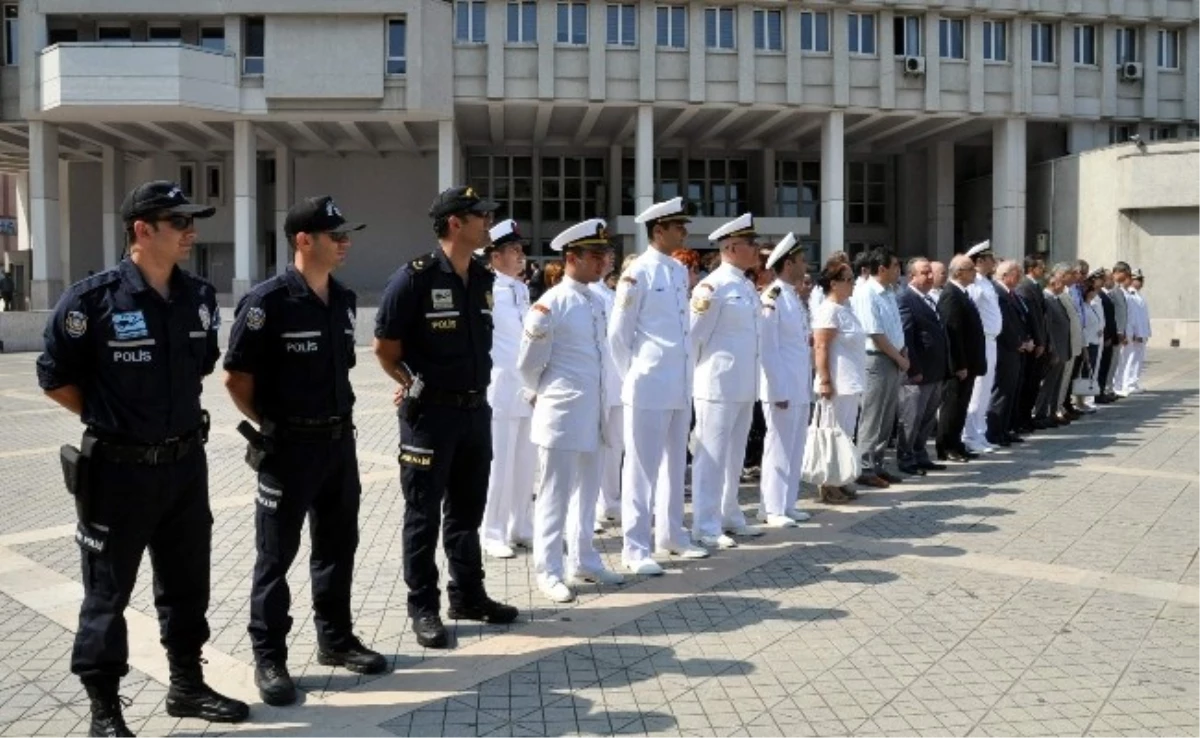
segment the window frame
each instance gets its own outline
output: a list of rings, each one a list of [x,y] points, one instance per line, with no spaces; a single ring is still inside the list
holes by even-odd
[[[820,199],[821,185],[819,160],[807,159],[777,159],[774,183],[776,195],[774,204],[775,210],[774,216],[788,218],[809,218],[810,227],[820,225]],[[789,188],[794,188],[796,192],[796,202],[785,201],[784,196]],[[785,177],[785,169],[791,166],[795,167],[795,179]],[[805,178],[805,171],[816,168],[816,179]],[[809,199],[805,197],[805,192],[811,189],[813,197]],[[794,205],[795,209],[794,214],[784,209]]]
[[[1130,26],[1120,26],[1116,28],[1114,49],[1115,59],[1118,67],[1126,63],[1139,61],[1139,28]]]
[[[173,41],[182,44],[183,40],[183,31],[182,26],[179,22],[165,21],[152,21],[147,24],[147,33],[146,38],[147,42],[162,43],[168,43]],[[157,39],[152,36],[156,30],[166,30],[169,29],[175,33],[175,37],[167,39]]]
[[[985,62],[1002,63],[1009,63],[1008,22],[1002,19],[983,19],[983,46],[981,53]],[[1002,48],[1003,54],[1002,58],[996,58],[997,40],[1001,41],[998,47]],[[991,49],[991,56],[987,55],[989,45]]]
[[[197,32],[198,45],[202,48],[217,53],[226,53],[228,49],[224,23],[201,23]],[[205,44],[205,31],[220,31],[221,47],[220,49],[210,47]]]
[[[1180,71],[1180,49],[1182,42],[1182,36],[1179,29],[1175,28],[1160,28],[1157,32],[1157,41],[1156,58],[1158,69],[1166,71]],[[1173,38],[1173,54],[1174,60],[1173,64],[1169,66],[1165,64],[1164,52],[1167,50],[1164,43],[1167,38]]]
[[[685,5],[671,4],[656,4],[655,9],[655,49],[686,51],[688,47],[689,8]],[[666,44],[660,42],[664,29],[666,33]]]
[[[578,222],[597,212],[603,212],[607,207],[607,159],[601,156],[569,155],[542,155],[539,200],[542,205],[542,222]],[[589,165],[598,165],[600,174],[589,174]],[[547,194],[547,184],[552,184],[555,193]],[[551,214],[547,215],[547,205],[551,206]],[[568,194],[573,189],[577,190],[576,194]]]
[[[820,10],[801,10],[800,17],[801,52],[808,54],[831,54],[831,37],[832,29],[830,11]],[[818,16],[823,17],[825,26],[824,48],[818,48]],[[809,19],[809,34],[805,33],[805,21],[806,15]]]
[[[869,12],[847,12],[848,54],[852,56],[867,57],[877,57],[879,48],[878,41],[879,26],[877,13]],[[865,35],[863,29],[863,20],[869,18],[871,22],[871,32],[869,36]],[[862,51],[863,40],[869,38],[871,47],[871,51]],[[857,34],[852,34],[852,28],[857,28]],[[857,45],[858,49],[853,48]]]
[[[198,170],[196,162],[179,162],[177,168],[177,176],[175,181],[178,183],[183,193],[189,200],[196,201],[195,193]]]
[[[894,57],[923,57],[924,16],[904,13],[895,15],[893,19],[893,36],[896,37],[899,28],[903,28],[903,44],[894,46]],[[914,31],[910,26],[910,21],[915,23],[915,51],[909,48],[910,36]]]
[[[750,197],[751,168],[749,158],[735,156],[720,156],[716,157],[700,157],[681,160],[681,179],[680,184],[684,198],[696,205],[698,217],[734,217],[749,209]],[[717,209],[717,201],[714,196],[714,187],[723,188],[724,197],[721,198],[722,209]],[[692,164],[702,163],[704,172],[702,177],[692,177]],[[733,177],[730,173],[734,163],[743,166],[744,177]],[[725,173],[719,175],[713,174],[714,164],[719,164]],[[698,185],[701,190],[699,197],[694,196],[690,189]],[[728,195],[731,190],[738,194],[732,198]]]
[[[486,194],[489,199],[500,204],[501,208],[495,212],[497,220],[510,218],[527,223],[533,223],[533,207],[537,194],[534,189],[536,183],[533,175],[535,154],[469,154],[466,161],[467,169],[467,184]],[[471,170],[485,159],[487,163],[487,175],[483,178],[478,176]],[[516,174],[518,161],[528,166],[529,175]],[[495,183],[501,179],[505,181],[504,195],[500,195]],[[518,196],[518,190],[526,189],[523,195]],[[504,167],[497,167],[498,161],[503,161]],[[517,204],[522,205],[521,212],[517,212]],[[496,172],[501,168],[505,171],[502,175]]]
[[[205,163],[203,169],[204,202],[211,206],[219,206],[224,204],[224,169],[222,163]],[[214,172],[216,176],[216,188],[211,186],[214,182],[213,178]]]
[[[263,76],[265,69],[265,16],[247,16],[243,18],[241,46],[242,56],[242,76]],[[249,45],[250,35],[249,31],[251,27],[256,25],[262,27],[262,47],[257,54],[252,54]]]
[[[555,11],[556,23],[555,44],[559,46],[579,47],[589,45],[589,3],[576,0],[557,0]],[[578,40],[576,24],[582,20],[582,40]],[[562,34],[563,29],[562,24],[565,11],[566,35],[565,40]],[[581,10],[582,16],[576,14]]]
[[[737,6],[719,5],[705,7],[705,47],[707,51],[732,52],[737,51]],[[723,45],[722,20],[729,20],[728,46]],[[714,23],[710,30],[710,19]]]
[[[1074,44],[1073,58],[1074,66],[1081,67],[1096,67],[1098,63],[1097,44],[1097,27],[1093,24],[1075,24],[1072,33]],[[1084,54],[1086,47],[1083,42],[1087,40],[1090,31],[1091,50],[1089,55]]]
[[[887,164],[878,161],[862,160],[847,162],[845,175],[846,195],[845,223],[849,225],[868,226],[888,225]],[[861,199],[854,198],[856,171],[861,174]],[[882,187],[882,196],[877,203],[869,194],[872,187]],[[878,221],[872,220],[870,214],[875,207],[881,208],[882,215]],[[855,208],[861,208],[862,220],[854,220],[852,217]],[[870,177],[876,170],[881,174],[877,180]]]
[[[511,46],[535,46],[538,42],[538,34],[537,3],[532,0],[508,0],[505,10],[506,14],[506,27],[505,44]],[[512,23],[514,9],[516,13],[516,24]],[[532,17],[532,25],[528,27],[529,17],[530,13]],[[527,37],[527,31],[531,31],[531,37]]]
[[[605,38],[606,46],[617,48],[636,48],[638,44],[638,6],[634,3],[606,3],[605,22]],[[632,19],[627,29],[625,21],[625,14],[627,10],[632,10]],[[609,32],[615,27],[612,21],[614,11],[616,20],[615,26],[616,34],[615,40],[609,36]],[[625,38],[628,29],[629,39],[627,44]]]
[[[385,76],[392,77],[407,76],[407,18],[403,16],[391,16],[386,19],[385,26]],[[392,30],[393,24],[401,24],[403,28],[403,45],[402,54],[398,56],[394,55],[392,47]],[[398,64],[399,71],[393,71],[393,64]]]
[[[102,43],[108,41],[125,41],[132,42],[133,39],[131,22],[126,21],[101,21],[96,24],[96,41]],[[120,38],[101,38],[101,33],[106,30],[120,30],[124,31],[124,37]]]
[[[1131,138],[1136,132],[1136,125],[1125,123],[1114,123],[1109,126],[1109,145],[1114,145],[1129,142]]]
[[[18,3],[2,3],[0,7],[1,11],[0,16],[3,21],[3,66],[19,66],[20,30],[20,12]]]
[[[786,20],[782,9],[772,8],[754,8],[752,18],[755,39],[754,46],[756,52],[769,53],[783,53],[785,49],[785,26]],[[776,31],[778,40],[777,45],[772,46],[770,20],[773,17],[777,19]]]
[[[1031,21],[1030,26],[1030,59],[1033,64],[1055,65],[1057,58],[1055,36],[1056,24],[1042,21]],[[1043,41],[1048,42],[1049,54],[1042,54],[1045,50]],[[1045,38],[1043,39],[1039,33],[1045,29]],[[1042,58],[1046,56],[1050,58]]]
[[[965,61],[968,55],[967,44],[967,22],[965,18],[955,17],[940,17],[939,22],[939,59],[946,61]],[[951,34],[954,28],[959,29],[959,56],[952,55],[954,40]],[[950,53],[946,52],[945,41],[949,41]],[[943,38],[943,29],[950,29],[947,36]]]
[[[487,43],[487,3],[483,0],[454,0],[454,44],[477,45]],[[464,16],[462,15],[465,7],[466,31],[466,37],[460,36],[459,18]],[[476,10],[482,10],[481,17],[476,16]]]

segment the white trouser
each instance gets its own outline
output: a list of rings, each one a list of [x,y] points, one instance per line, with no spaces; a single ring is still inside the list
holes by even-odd
[[[582,566],[591,569],[602,568],[602,562],[593,545],[592,514],[599,491],[599,452],[583,452],[539,447],[538,454],[541,470],[535,511],[533,556],[535,572],[565,579],[563,553],[565,540],[569,558],[569,568],[575,570]]]
[[[1120,370],[1122,365],[1125,348],[1116,342],[1112,347],[1108,376],[1101,378],[1103,385],[1101,389],[1106,393],[1110,393],[1114,392],[1121,382],[1121,377]]]
[[[744,526],[746,522],[738,503],[738,492],[748,436],[753,416],[753,402],[718,402],[696,399],[694,403],[696,412],[696,444],[692,467],[693,534],[696,538],[719,536],[725,527],[734,528]]]
[[[510,544],[518,540],[529,541],[532,537],[533,487],[537,461],[536,447],[530,440],[530,417],[518,418],[501,418],[492,420],[493,456],[490,466],[489,486],[481,531],[481,541],[485,546],[491,544]]]
[[[1122,354],[1123,364],[1121,376],[1121,391],[1125,393],[1134,393],[1142,391],[1140,381],[1143,370],[1146,346],[1145,342],[1135,343],[1131,341],[1126,347]]]
[[[624,409],[622,404],[608,409],[609,416],[606,427],[610,429],[608,436],[609,445],[603,447],[601,453],[600,493],[595,510],[597,518],[605,517],[609,514],[619,512],[621,508],[621,463],[624,447],[623,420]]]
[[[975,379],[971,396],[968,406],[968,413],[961,440],[968,446],[980,447],[988,445],[986,438],[987,430],[987,413],[990,406],[992,390],[994,383],[997,346],[995,336],[985,336],[987,372]]]
[[[763,407],[767,429],[765,438],[760,484],[762,511],[767,514],[783,515],[795,506],[799,493],[802,463],[807,438],[810,410],[809,403],[790,402],[787,409],[781,409],[773,403],[764,403]]]
[[[689,541],[683,526],[684,494],[684,474],[690,418],[690,409],[668,410],[648,409],[626,406],[623,416],[625,448],[622,476],[623,490],[622,498],[623,558],[631,563],[651,558],[651,523],[654,519],[654,540],[659,547],[679,547]]]

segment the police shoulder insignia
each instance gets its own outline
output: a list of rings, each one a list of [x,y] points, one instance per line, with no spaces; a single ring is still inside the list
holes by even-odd
[[[773,300],[777,298],[781,293],[781,286],[776,285],[766,292],[767,296]]]
[[[247,310],[246,317],[246,324],[248,329],[252,331],[256,331],[261,329],[265,323],[265,311],[259,307],[252,307]]]
[[[78,338],[84,335],[87,329],[87,317],[82,312],[76,311],[71,311],[66,314],[64,327],[67,334],[73,338]]]
[[[420,256],[410,262],[409,267],[415,272],[420,272],[424,271],[436,263],[436,252],[431,252],[431,253]]]
[[[203,304],[199,306],[198,312],[202,328],[202,329],[206,331],[210,329],[211,323],[212,321],[210,312],[207,306]]]

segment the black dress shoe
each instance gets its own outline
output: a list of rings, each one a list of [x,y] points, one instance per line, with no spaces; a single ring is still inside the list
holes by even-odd
[[[931,461],[920,461],[916,464],[921,470],[934,471],[943,471],[949,468],[945,465],[936,463]]]
[[[1014,429],[1014,433],[1028,435],[1036,432],[1037,428],[1035,425],[1030,424],[1026,424],[1018,427]]]
[[[1057,423],[1051,421],[1047,419],[1039,418],[1034,421],[1033,427],[1038,430],[1045,430],[1057,427]]]
[[[877,476],[890,484],[899,484],[904,482],[904,479],[885,470],[877,472]]]
[[[900,471],[906,474],[916,476],[924,476],[927,472],[917,464],[903,464],[898,466]]]
[[[951,451],[946,453],[945,459],[947,460],[964,463],[969,461],[971,457],[966,453],[955,451]]]
[[[518,608],[497,602],[485,596],[473,601],[451,604],[447,614],[450,618],[456,620],[471,620],[484,622],[490,624],[507,624],[516,620],[519,614]]]
[[[1025,442],[1025,438],[1021,437],[1021,436],[1014,433],[1011,433],[1004,437],[1010,444],[1019,444]]]
[[[344,639],[337,647],[327,648],[321,647],[318,652],[318,662],[323,665],[332,666],[341,666],[353,672],[360,674],[376,674],[385,671],[387,667],[387,661],[384,656],[365,647],[357,637],[350,635]]]
[[[448,642],[448,633],[439,615],[435,613],[411,615],[412,623],[412,630],[417,637],[418,644],[426,648],[446,649]]]
[[[294,703],[297,697],[295,685],[287,669],[286,665],[282,660],[264,659],[257,662],[254,675],[255,684],[264,703],[273,706],[286,706]]]

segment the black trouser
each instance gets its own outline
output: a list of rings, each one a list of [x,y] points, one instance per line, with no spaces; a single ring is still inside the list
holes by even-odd
[[[1003,440],[1010,431],[1012,419],[1017,398],[1021,385],[1022,354],[1014,349],[1006,349],[998,347],[996,353],[995,379],[992,390],[987,416],[987,440],[993,443]]]
[[[143,554],[148,546],[154,577],[154,593],[162,643],[170,655],[186,658],[198,657],[210,634],[206,616],[209,598],[212,515],[209,507],[207,461],[202,447],[176,462],[154,466],[107,461],[98,449],[90,463],[92,507],[110,528],[103,553],[82,552],[82,576],[84,594],[70,668],[85,683],[118,678],[128,673],[128,635],[125,614]]]
[[[1069,366],[1070,374],[1063,379],[1070,384],[1074,378],[1081,376],[1081,372],[1086,363],[1087,354],[1086,350],[1075,357]],[[1064,409],[1069,411],[1074,410],[1073,397],[1073,393],[1069,384],[1065,398],[1064,405]]]
[[[957,452],[961,453],[966,450],[962,440],[962,436],[973,386],[975,375],[968,374],[966,378],[961,380],[952,375],[943,385],[942,403],[938,420],[938,433],[935,446],[938,453]]]
[[[406,503],[403,532],[404,578],[409,589],[408,604],[410,615],[437,613],[441,607],[435,553],[440,529],[449,566],[448,593],[452,604],[472,602],[484,597],[483,568],[479,532],[485,507],[492,455],[491,410],[487,404],[472,410],[420,403],[416,411],[410,414],[407,399],[400,412],[400,444],[401,485]]]
[[[265,457],[259,470],[255,517],[257,554],[251,592],[249,634],[256,659],[287,659],[287,637],[293,621],[289,614],[291,596],[286,576],[299,550],[301,531],[306,515],[309,519],[311,544],[310,566],[314,619],[319,646],[336,649],[351,632],[351,593],[353,566],[358,540],[358,515],[361,493],[354,436],[351,432],[337,440],[301,441],[282,438],[272,439],[272,452]]]
[[[1101,354],[1099,368],[1096,379],[1100,389],[1100,395],[1105,395],[1108,387],[1107,383],[1114,353],[1114,347],[1111,345],[1103,345]]]
[[[1021,387],[1017,404],[1014,411],[1012,424],[1015,430],[1019,428],[1025,428],[1031,425],[1037,400],[1041,385],[1046,376],[1049,364],[1045,353],[1040,357],[1036,357],[1031,353],[1023,354],[1023,367]]]

